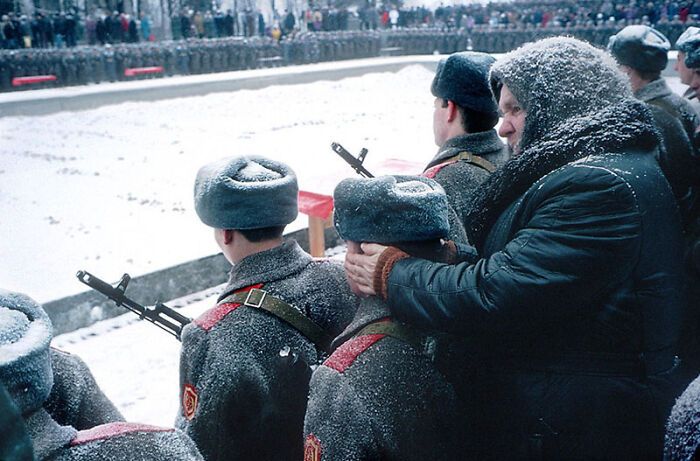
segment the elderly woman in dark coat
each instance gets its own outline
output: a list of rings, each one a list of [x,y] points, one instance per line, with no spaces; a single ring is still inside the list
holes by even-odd
[[[476,341],[482,370],[474,386],[482,407],[478,420],[485,458],[510,459],[549,457],[556,459],[659,459],[663,450],[664,424],[674,400],[684,385],[674,356],[684,301],[681,275],[682,243],[679,217],[672,192],[654,158],[659,140],[649,109],[633,98],[627,82],[608,55],[579,40],[557,37],[529,44],[497,61],[491,70],[492,85],[504,118],[500,131],[517,154],[476,191],[466,216],[466,228],[481,257],[475,264],[444,265],[409,257],[398,249],[364,244],[364,255],[348,256],[345,269],[366,294],[382,294],[396,318],[413,324],[460,333]]]

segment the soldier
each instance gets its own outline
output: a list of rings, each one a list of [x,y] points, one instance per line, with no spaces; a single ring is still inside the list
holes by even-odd
[[[694,155],[690,141],[693,137],[699,121],[698,116],[688,101],[671,91],[666,82],[661,76],[661,71],[667,66],[670,43],[661,33],[647,26],[635,25],[626,27],[616,35],[610,37],[608,49],[618,62],[622,71],[628,76],[635,97],[650,105],[657,125],[661,132],[665,149],[658,151],[657,158],[662,169],[672,188],[681,208],[684,219],[688,219],[688,209],[690,205],[690,186],[696,181],[694,172],[697,171],[697,159]],[[686,136],[674,126],[675,122],[668,118],[679,120]]]
[[[688,68],[685,63],[686,53],[691,50],[696,42],[700,42],[700,28],[692,26],[681,34],[676,43],[676,47],[678,51],[675,69],[679,76],[681,83],[686,85],[690,85],[693,75],[693,70]],[[700,111],[700,102],[696,96],[692,88],[688,86],[683,95],[684,98],[690,101],[691,105],[697,112]]]
[[[88,431],[77,431],[74,427],[61,425],[42,407],[53,385],[52,361],[49,347],[52,327],[48,316],[42,308],[31,299],[20,294],[0,290],[0,384],[6,388],[13,402],[18,409],[31,436],[35,459],[42,461],[132,460],[136,459],[197,461],[202,459],[192,441],[179,431],[147,425],[124,423],[114,423],[98,426]]]
[[[621,65],[621,69],[628,75],[635,97],[643,101],[661,108],[676,118],[680,120],[690,138],[699,124],[698,115],[687,100],[672,92],[661,75],[668,62],[668,52],[670,48],[670,43],[666,37],[651,27],[640,25],[626,26],[617,34],[611,37],[608,46],[609,50]]]
[[[195,208],[201,220],[215,230],[215,239],[232,266],[228,284],[215,307],[198,318],[183,330],[180,385],[181,404],[175,425],[190,435],[208,461],[248,459],[251,454],[262,460],[296,460],[301,458],[303,446],[303,424],[311,365],[319,363],[329,351],[330,341],[351,321],[357,302],[350,291],[340,265],[326,260],[316,260],[303,251],[295,241],[283,241],[283,229],[297,217],[297,185],[295,173],[284,164],[260,156],[249,156],[221,160],[205,166],[199,171],[195,184]]]
[[[470,192],[488,178],[489,174],[509,159],[507,148],[499,138],[494,128],[498,120],[498,111],[487,81],[489,68],[495,60],[490,55],[474,52],[461,52],[452,55],[440,62],[431,86],[431,92],[435,97],[434,106],[433,127],[435,144],[439,146],[439,151],[426,167],[424,176],[435,179],[445,190],[454,213],[450,213],[450,239],[459,242],[466,242],[466,235],[462,221]]]
[[[436,459],[447,460],[472,459],[464,449],[466,420],[458,408],[454,390],[433,363],[431,350],[432,340],[425,332],[396,321],[380,297],[363,298],[353,321],[333,343],[341,344],[326,361],[314,371],[311,381],[309,402],[304,427],[306,461],[383,459],[402,461]],[[447,197],[439,184],[429,178],[405,176],[388,176],[372,179],[346,179],[337,186],[334,193],[336,230],[347,242],[349,254],[361,253],[361,242],[399,243],[409,254],[432,255],[432,259],[448,263],[450,251],[439,240],[446,237],[449,229]]]

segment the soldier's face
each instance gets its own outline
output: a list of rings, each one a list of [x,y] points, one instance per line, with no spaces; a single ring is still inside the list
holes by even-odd
[[[689,86],[693,76],[693,70],[688,68],[685,64],[685,53],[680,51],[679,50],[677,57],[676,63],[674,67],[678,74],[682,83]]]
[[[441,98],[436,97],[434,101],[433,127],[434,135],[434,141],[437,146],[442,146],[448,138],[447,130],[448,130],[447,120],[449,117],[449,107],[443,104],[445,101]]]
[[[519,145],[525,125],[526,112],[506,85],[503,85],[500,95],[499,104],[499,108],[502,118],[502,122],[498,131],[499,136],[506,139],[514,155],[519,154]]]
[[[695,91],[696,97],[700,97],[700,68],[695,68],[697,69],[692,69],[693,72],[691,80],[689,86]]]

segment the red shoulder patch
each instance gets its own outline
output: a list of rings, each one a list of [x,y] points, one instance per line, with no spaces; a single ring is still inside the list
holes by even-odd
[[[383,334],[370,334],[356,337],[349,340],[344,343],[333,352],[323,364],[324,365],[337,371],[343,373],[361,354],[378,341],[387,336]]]
[[[193,321],[195,324],[204,330],[208,331],[221,321],[228,314],[242,305],[239,303],[222,303],[207,311]],[[234,293],[249,291],[253,289],[261,289],[264,284],[256,284],[236,290]]]
[[[450,161],[448,162],[442,163],[434,166],[426,170],[421,175],[430,179],[434,179],[441,169],[447,166],[456,162],[457,161]]]
[[[87,443],[111,438],[125,434],[140,432],[170,432],[175,430],[172,428],[166,428],[142,424],[123,422],[115,422],[97,426],[88,430],[79,431],[74,439],[70,443],[71,446],[76,446]]]
[[[304,456],[303,461],[321,461],[322,449],[320,441],[314,434],[310,434],[305,438],[304,451]]]
[[[185,384],[184,386],[182,398],[183,415],[187,421],[191,421],[193,418],[197,408],[198,404],[198,394],[195,387],[190,384]]]

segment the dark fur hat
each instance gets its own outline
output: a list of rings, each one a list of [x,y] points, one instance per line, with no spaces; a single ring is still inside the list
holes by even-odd
[[[498,109],[489,88],[488,77],[490,66],[496,60],[488,54],[475,52],[458,52],[439,62],[431,87],[431,93],[437,97],[455,102],[459,106],[478,112],[489,113],[497,113]]]
[[[642,25],[632,25],[624,28],[617,34],[610,37],[608,45],[608,49],[619,63],[642,72],[661,72],[668,64],[668,52],[671,46],[669,40],[660,32],[648,26]]]
[[[25,415],[41,408],[48,396],[53,384],[53,375],[50,361],[49,346],[52,336],[52,326],[47,314],[33,299],[21,294],[0,290],[0,382],[5,386],[21,413]]]
[[[416,176],[384,176],[370,179],[351,178],[341,181],[335,189],[334,194],[335,209],[334,216],[335,226],[339,234],[343,239],[361,242],[392,243],[424,241],[446,237],[449,231],[448,214],[448,202],[444,189],[436,182],[428,178]]]
[[[198,215],[205,224],[215,228],[240,230],[284,226],[295,220],[298,214],[297,205],[298,186],[295,173],[286,164],[260,156],[243,156],[245,157],[227,158],[206,165],[199,170],[195,183],[194,192],[195,208]]]

